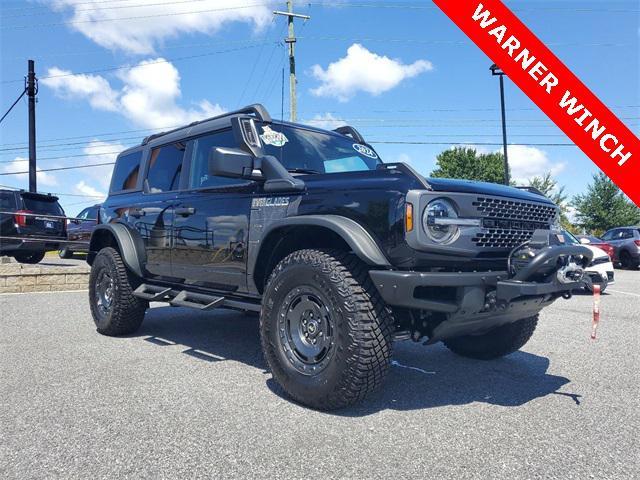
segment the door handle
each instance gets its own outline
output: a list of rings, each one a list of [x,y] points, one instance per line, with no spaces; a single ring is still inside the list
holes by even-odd
[[[136,218],[139,218],[145,215],[145,211],[143,209],[137,208],[132,208],[130,209],[129,210],[129,215]]]
[[[179,207],[175,209],[175,214],[184,217],[190,216],[195,214],[197,210],[193,207]]]

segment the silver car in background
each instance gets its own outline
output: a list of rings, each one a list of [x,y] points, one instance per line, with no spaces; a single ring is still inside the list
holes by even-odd
[[[612,229],[608,231],[602,236],[602,240],[610,244],[614,247],[614,263],[620,263],[623,268],[636,269],[640,266],[640,226],[631,226],[627,227],[621,227]]]

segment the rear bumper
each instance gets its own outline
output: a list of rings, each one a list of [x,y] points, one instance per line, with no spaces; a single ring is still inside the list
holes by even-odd
[[[10,255],[13,253],[31,251],[45,251],[58,250],[62,244],[66,243],[66,239],[53,238],[51,239],[23,240],[16,240],[10,239],[6,240],[2,240],[2,245],[0,248],[0,254],[6,255]]]

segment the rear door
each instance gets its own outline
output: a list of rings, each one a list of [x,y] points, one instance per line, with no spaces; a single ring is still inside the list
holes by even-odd
[[[208,134],[191,140],[187,162],[189,172],[184,191],[179,194],[177,198],[173,231],[174,241],[172,253],[172,275],[182,279],[191,284],[211,288],[234,291],[246,289],[246,272],[249,219],[251,208],[251,197],[256,188],[256,182],[240,179],[233,179],[211,176],[208,170],[208,156],[213,147],[236,147],[237,143],[230,128]]]
[[[171,233],[176,196],[179,188],[186,145],[178,142],[154,147],[150,152],[143,183],[144,187],[142,195],[138,195],[136,205],[130,209],[128,217],[131,224],[140,234],[145,245],[146,253],[146,268],[151,274],[163,277],[171,277]]]

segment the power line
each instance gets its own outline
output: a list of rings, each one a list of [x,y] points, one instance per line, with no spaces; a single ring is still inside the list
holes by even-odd
[[[226,7],[185,12],[175,12],[162,14],[146,15],[130,17],[106,18],[101,19],[85,20],[59,22],[44,24],[8,25],[8,26],[4,25],[0,26],[0,30],[15,29],[38,28],[45,28],[57,26],[63,26],[81,24],[88,24],[111,22],[117,22],[125,20],[132,20],[179,16],[184,15],[193,15],[197,14],[224,11],[238,10],[269,5],[265,3],[259,3],[257,4],[253,4],[231,7]]]
[[[38,169],[38,172],[46,172],[68,170],[77,169],[90,168],[102,166],[113,165],[116,163],[114,162],[108,162],[95,164],[72,166],[66,167],[61,167],[46,169]],[[17,175],[21,175],[30,173],[27,171],[22,171],[18,172],[10,172],[0,173],[0,176]]]
[[[205,57],[217,54],[227,53],[259,47],[262,44],[256,43],[258,44],[248,45],[243,47],[239,47],[200,54],[171,58],[147,62],[137,65],[115,66],[80,72],[39,77],[39,80],[44,80],[54,78],[68,77],[72,76],[97,73],[120,70],[146,67],[152,65],[160,64]],[[8,80],[0,82],[1,83],[5,84],[18,82],[23,80]]]
[[[78,194],[69,193],[51,192],[46,192],[52,194],[50,195],[61,196],[77,197],[94,198],[103,198],[105,197],[101,195],[99,196],[94,195]],[[13,186],[0,184],[0,188],[4,188],[9,189],[16,191],[19,191],[24,190]]]
[[[3,121],[15,106],[22,98],[27,92],[27,91],[26,87],[15,101],[9,108],[4,115],[0,119],[0,123]]]

